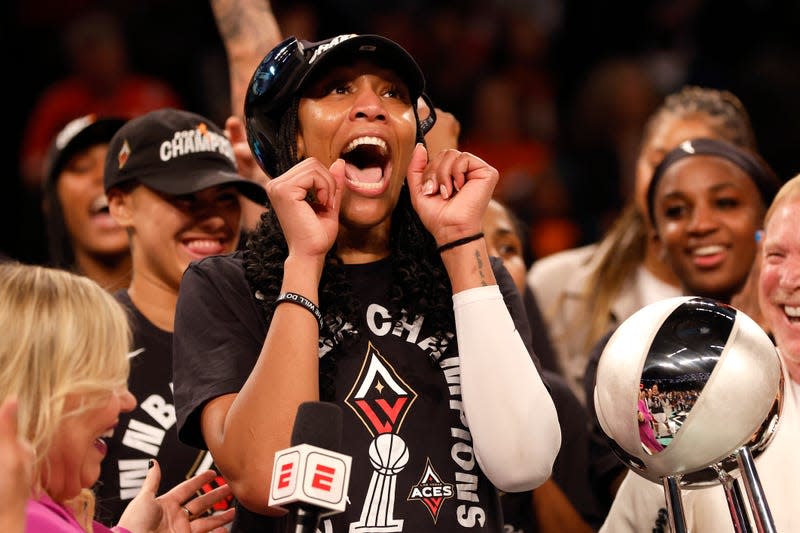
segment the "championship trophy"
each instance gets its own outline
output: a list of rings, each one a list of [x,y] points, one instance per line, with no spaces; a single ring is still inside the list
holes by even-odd
[[[672,533],[687,533],[680,489],[698,489],[718,484],[723,486],[736,533],[752,531],[740,483],[744,486],[757,532],[775,532],[775,527],[753,460],[764,451],[771,440],[781,411],[783,395],[783,374],[777,350],[768,336],[750,317],[730,306],[709,299],[694,297],[678,297],[660,301],[642,308],[622,323],[609,339],[598,363],[594,400],[598,420],[614,451],[627,467],[649,480],[663,485]]]

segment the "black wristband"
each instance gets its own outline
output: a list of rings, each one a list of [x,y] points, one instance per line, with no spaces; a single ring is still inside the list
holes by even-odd
[[[480,232],[473,235],[458,239],[442,245],[437,248],[437,252],[441,253],[445,251],[479,239],[484,237],[484,232]]]
[[[313,314],[317,321],[320,331],[323,327],[323,320],[321,311],[312,301],[298,294],[290,292],[286,292],[279,295],[275,302],[276,306],[281,303],[286,302],[294,303],[303,307]]]

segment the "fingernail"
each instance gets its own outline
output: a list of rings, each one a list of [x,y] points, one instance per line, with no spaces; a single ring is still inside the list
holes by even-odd
[[[148,469],[152,469],[155,464],[155,461],[153,459],[149,459],[148,462]]]
[[[423,194],[428,195],[432,194],[434,190],[434,184],[432,180],[427,180],[423,187]]]
[[[447,189],[444,185],[440,185],[440,193],[441,195],[444,199],[448,199],[449,195],[448,194]]]
[[[763,240],[764,232],[763,230],[757,230],[755,233],[755,241],[756,243],[760,243]]]

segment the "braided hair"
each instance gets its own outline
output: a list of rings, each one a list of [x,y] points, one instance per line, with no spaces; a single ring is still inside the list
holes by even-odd
[[[749,114],[740,99],[734,94],[728,91],[689,85],[678,91],[667,96],[659,108],[648,121],[644,129],[643,144],[647,143],[653,131],[667,116],[686,117],[697,115],[704,115],[710,118],[709,124],[717,133],[720,137],[727,140],[735,145],[754,151],[756,150],[756,140]]]
[[[408,185],[404,184],[392,215],[389,240],[392,282],[389,303],[389,311],[395,324],[407,317],[425,316],[427,322],[434,325],[432,335],[439,340],[436,349],[443,350],[448,343],[446,337],[456,330],[451,301],[452,289],[446,271],[436,248],[436,241],[422,223],[412,205]],[[320,361],[320,397],[324,400],[332,400],[335,394],[334,380],[337,360],[355,341],[366,326],[353,291],[345,276],[342,260],[337,256],[337,248],[335,244],[327,254],[320,282],[319,292],[320,306],[324,313],[320,342],[331,349]],[[275,309],[275,300],[279,293],[283,277],[283,266],[288,253],[288,246],[274,210],[268,209],[263,214],[258,227],[247,241],[244,253],[244,266],[247,280],[270,322]],[[278,139],[278,174],[282,174],[298,162],[296,143],[298,128],[299,97],[295,97],[282,115]],[[417,141],[425,142],[417,119]],[[415,117],[418,110],[414,104]]]

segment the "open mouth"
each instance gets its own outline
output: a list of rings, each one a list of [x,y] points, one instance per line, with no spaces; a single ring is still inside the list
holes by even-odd
[[[386,142],[378,137],[364,136],[352,140],[345,148],[340,156],[345,162],[345,177],[354,188],[365,190],[379,190],[389,173],[390,165],[390,153]]]
[[[702,268],[709,268],[717,266],[725,259],[726,246],[716,245],[706,245],[695,248],[690,252],[694,264]]]
[[[108,450],[107,439],[113,438],[114,429],[112,428],[103,433],[101,436],[95,438],[93,445],[101,454],[106,455]]]
[[[788,319],[793,323],[800,322],[800,306],[795,306],[783,305],[784,312]]]
[[[100,197],[96,198],[90,207],[90,211],[91,215],[109,214],[108,200],[105,195],[101,195]]]
[[[724,247],[720,245],[709,245],[705,246],[696,248],[693,252],[694,256],[703,257],[715,255],[721,253],[725,251]]]
[[[227,252],[226,243],[228,241],[221,239],[201,238],[185,239],[182,243],[190,253],[195,256],[202,257],[222,254]]]
[[[89,205],[89,219],[93,227],[102,231],[107,231],[118,232],[123,230],[112,217],[110,213],[108,201],[107,197],[104,195],[100,195]]]

